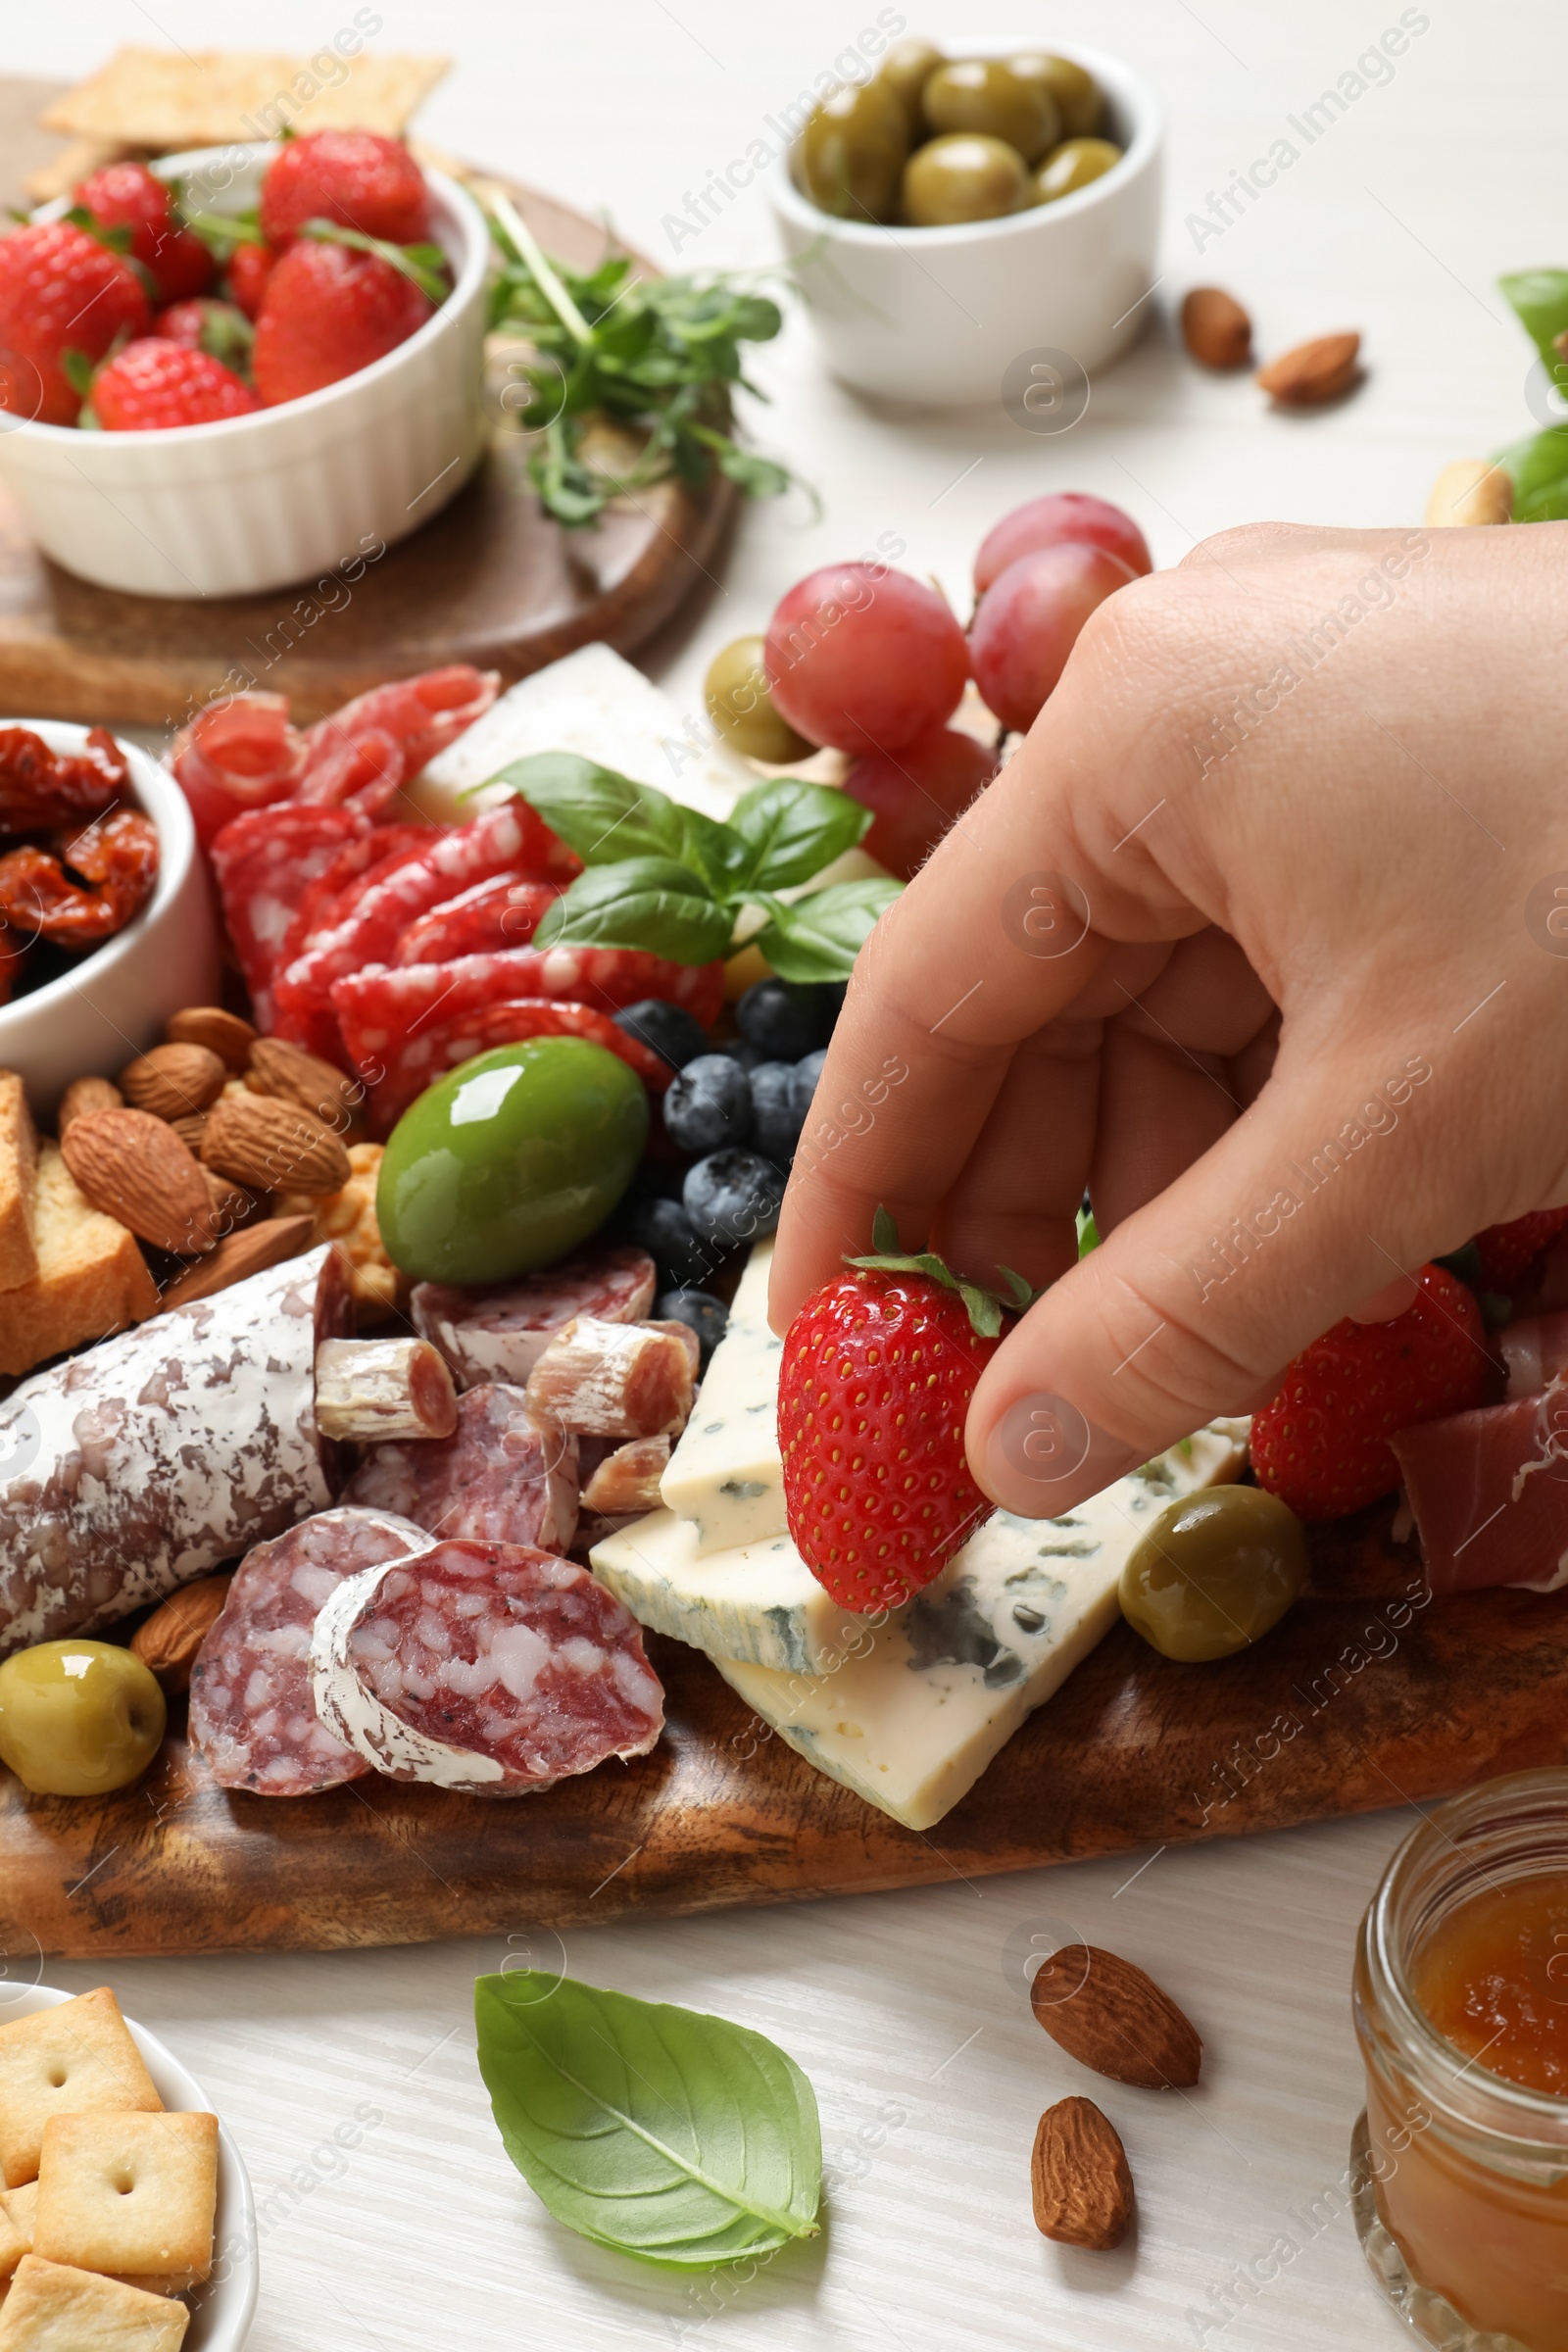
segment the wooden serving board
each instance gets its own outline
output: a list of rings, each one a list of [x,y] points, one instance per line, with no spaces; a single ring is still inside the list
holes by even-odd
[[[668,1692],[668,1731],[654,1753],[625,1769],[611,1765],[528,1800],[487,1801],[371,1778],[324,1795],[277,1801],[220,1791],[178,1740],[143,1783],[105,1801],[31,1799],[7,1776],[0,1789],[0,1948],[15,1979],[37,1951],[76,1957],[351,1946],[559,1928],[635,1913],[677,1913],[911,1886],[1285,1826],[1442,1796],[1498,1773],[1568,1761],[1568,1597],[1492,1592],[1425,1604],[1411,1554],[1388,1543],[1383,1523],[1329,1534],[1318,1544],[1318,1589],[1362,1596],[1304,1602],[1255,1650],[1216,1666],[1173,1666],[1119,1626],[1011,1741],[967,1798],[926,1836],[903,1829],[825,1777],[765,1731],[700,1653],[659,1639],[649,1648]]]
[[[441,514],[366,569],[343,604],[339,591],[313,601],[309,587],[235,599],[148,600],[94,587],[54,565],[28,540],[15,506],[0,485],[0,711],[161,728],[179,724],[240,668],[266,689],[290,696],[296,718],[314,719],[382,680],[456,662],[500,670],[508,684],[594,639],[631,653],[713,582],[739,495],[719,476],[700,495],[666,482],[618,502],[597,526],[568,533],[543,515],[526,477],[527,445],[519,434],[497,432],[481,471]],[[59,141],[36,131],[36,117],[64,85],[0,77],[0,174],[19,183],[0,193],[17,203],[21,178]],[[505,183],[546,250],[576,267],[591,267],[606,247],[604,227],[542,194]]]

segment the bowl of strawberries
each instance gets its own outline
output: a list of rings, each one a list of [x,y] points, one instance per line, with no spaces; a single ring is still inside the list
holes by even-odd
[[[402,142],[367,132],[343,130],[107,166],[0,240],[0,472],[45,555],[97,585],[162,598],[241,595],[281,587],[376,555],[440,511],[472,471],[482,450],[480,392],[489,240],[482,213],[454,179],[420,169]]]

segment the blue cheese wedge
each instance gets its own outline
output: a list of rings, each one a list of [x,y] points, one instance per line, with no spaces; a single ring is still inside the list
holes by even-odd
[[[803,1562],[786,1533],[712,1552],[700,1551],[695,1523],[662,1509],[595,1544],[589,1557],[595,1574],[645,1626],[721,1658],[736,1659],[789,1672],[813,1674],[827,1671],[864,1622],[835,1603]]]
[[[725,1335],[714,1352],[688,1421],[660,1483],[665,1509],[693,1525],[695,1557],[759,1544],[788,1533],[777,1433],[777,1397],[782,1343],[769,1331],[766,1314],[772,1241],[755,1244],[732,1305]]]

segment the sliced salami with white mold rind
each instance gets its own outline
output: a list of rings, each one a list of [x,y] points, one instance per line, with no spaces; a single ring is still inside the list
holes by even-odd
[[[436,1537],[524,1545],[564,1553],[573,1544],[578,1510],[579,1446],[572,1434],[541,1427],[529,1412],[523,1390],[503,1384],[486,1384],[467,1390],[458,1401],[457,1426],[448,1438],[411,1442],[384,1442],[371,1446],[342,1494],[344,1502],[402,1515]]]
[[[632,1246],[587,1249],[561,1263],[503,1285],[468,1290],[427,1283],[415,1286],[410,1307],[416,1330],[445,1355],[461,1388],[495,1381],[521,1387],[553,1335],[579,1314],[621,1323],[639,1321],[653,1302],[657,1280],[653,1259]]]

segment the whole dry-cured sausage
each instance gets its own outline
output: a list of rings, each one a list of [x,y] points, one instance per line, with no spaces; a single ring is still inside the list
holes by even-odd
[[[653,1301],[658,1279],[654,1261],[645,1251],[628,1246],[589,1247],[558,1264],[504,1285],[469,1289],[426,1283],[416,1284],[410,1300],[414,1327],[445,1356],[461,1389],[493,1381],[523,1386],[553,1334],[581,1314],[622,1324],[644,1319]]]
[[[514,1796],[536,1791],[614,1756],[626,1759],[651,1750],[662,1731],[663,1691],[647,1660],[636,1620],[587,1570],[535,1547],[439,1541],[415,1556],[368,1569],[334,1592],[317,1619],[312,1644],[313,1686],[321,1722],[373,1766],[390,1777],[486,1795]]]
[[[368,1763],[321,1725],[313,1698],[310,1657],[312,1632],[320,1608],[343,1582],[386,1560],[411,1556],[429,1541],[421,1529],[384,1512],[335,1507],[316,1514],[248,1552],[232,1582],[222,1610],[205,1637],[192,1672],[189,1724],[190,1739],[220,1787],[273,1796],[294,1796],[337,1786],[367,1773]]]
[[[529,1545],[549,1551],[567,1552],[574,1539],[578,1504],[578,1455],[575,1436],[543,1427],[530,1415],[523,1390],[502,1383],[471,1387],[459,1400],[456,1428],[449,1437],[414,1442],[389,1441],[372,1446],[344,1490],[343,1501],[410,1519],[433,1536]]]
[[[0,1407],[0,1653],[113,1622],[328,1505],[342,1473],[337,1448],[320,1437],[315,1414],[315,1363],[318,1345],[353,1330],[348,1263],[328,1245],[153,1319],[23,1382]]]

